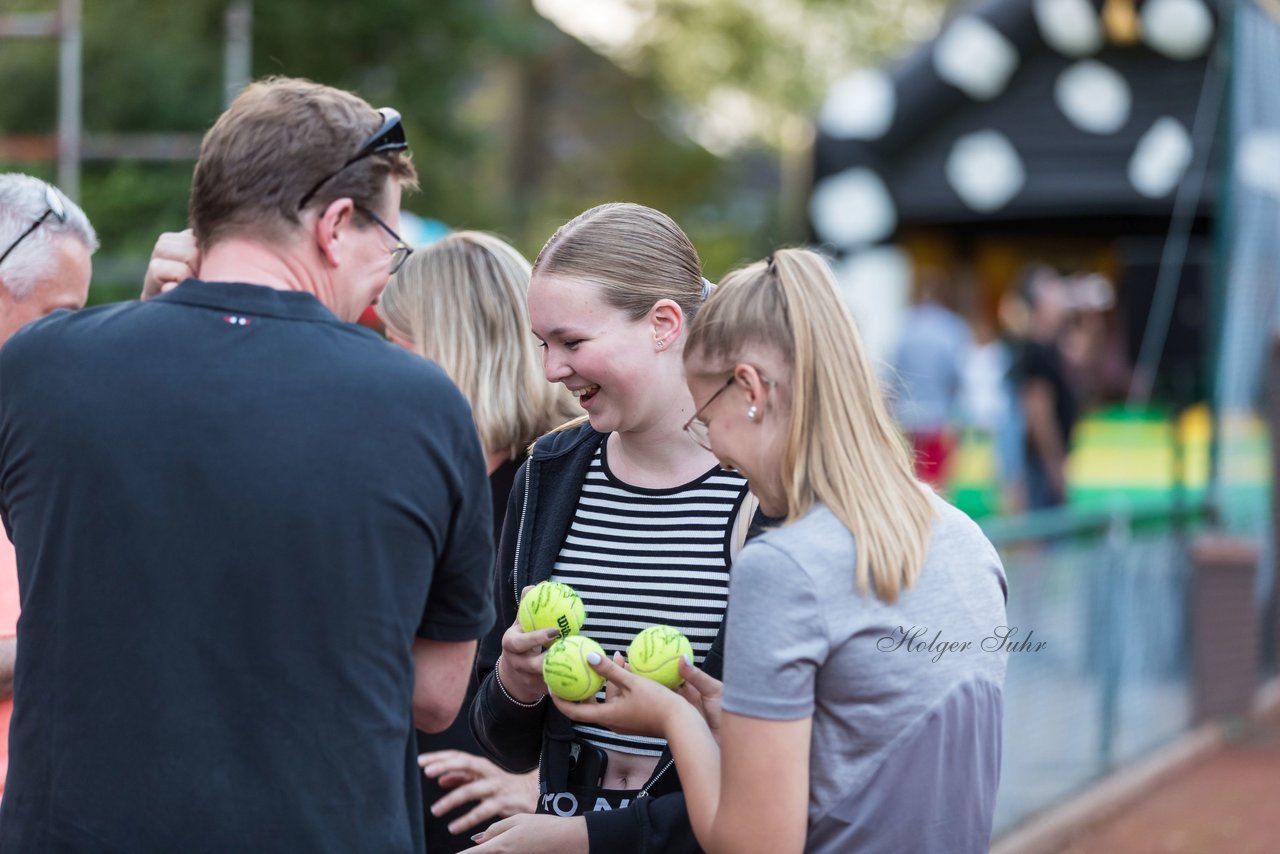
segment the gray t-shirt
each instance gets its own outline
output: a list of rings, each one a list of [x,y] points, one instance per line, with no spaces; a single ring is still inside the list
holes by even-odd
[[[813,719],[810,759],[809,824],[806,851],[987,852],[1000,764],[1002,691],[1007,653],[989,651],[997,642],[982,643],[1005,627],[1006,582],[1002,565],[991,543],[967,516],[933,495],[936,517],[924,566],[916,584],[891,605],[856,592],[854,538],[825,505],[818,504],[800,520],[757,537],[739,554],[731,574],[723,708],[735,714],[770,720]]]

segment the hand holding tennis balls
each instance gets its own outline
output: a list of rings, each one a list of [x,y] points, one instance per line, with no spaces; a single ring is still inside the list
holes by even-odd
[[[521,599],[517,613],[519,624],[524,632],[552,629],[558,629],[561,639],[577,634],[586,620],[586,610],[583,601],[572,587],[563,583],[551,581],[543,581],[533,587]]]
[[[685,656],[692,664],[693,654],[690,642],[685,635],[675,628],[664,625],[656,625],[642,630],[632,641],[627,650],[627,663],[631,672],[650,679],[672,689],[678,689],[685,681],[679,670],[680,659]]]
[[[619,652],[612,660],[597,653],[590,653],[586,661],[605,679],[605,702],[567,702],[553,694],[552,699],[558,710],[574,721],[607,727],[618,733],[657,736],[670,739],[673,732],[687,731],[689,727],[704,725],[703,717],[690,695],[706,675],[690,665],[683,670],[688,681],[679,691],[671,690],[653,680],[641,677],[627,669]]]
[[[597,642],[585,636],[574,634],[556,641],[543,656],[543,677],[549,690],[557,697],[572,702],[578,702],[594,697],[606,680],[588,663],[588,655],[593,652],[599,660],[604,658],[604,651]]]
[[[528,609],[518,606],[518,617],[504,633],[501,640],[502,652],[497,661],[496,675],[504,692],[519,703],[535,703],[547,695],[547,687],[542,674],[543,657],[545,648],[562,638],[560,626],[537,629],[526,624],[519,617],[525,617]],[[528,601],[536,588],[527,585],[521,592],[521,605]]]

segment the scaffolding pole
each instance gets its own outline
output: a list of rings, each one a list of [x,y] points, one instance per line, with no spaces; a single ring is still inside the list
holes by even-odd
[[[79,200],[82,121],[82,0],[59,0],[59,94],[58,117],[58,183],[61,190],[72,200]]]

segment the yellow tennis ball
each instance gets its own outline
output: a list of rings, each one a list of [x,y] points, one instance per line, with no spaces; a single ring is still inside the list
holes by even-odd
[[[561,582],[545,581],[534,586],[521,600],[518,610],[518,618],[522,631],[529,632],[554,628],[559,630],[561,639],[578,634],[586,618],[586,610],[583,601],[572,587]]]
[[[561,699],[576,702],[591,698],[601,689],[605,680],[587,661],[587,654],[592,651],[604,658],[604,650],[597,642],[583,635],[572,635],[557,641],[545,652],[543,662],[543,676],[549,690]]]
[[[628,648],[627,658],[630,671],[658,682],[669,688],[678,688],[684,681],[679,672],[679,658],[687,655],[692,662],[693,651],[690,642],[685,635],[675,628],[664,625],[656,625],[643,630],[634,638]]]

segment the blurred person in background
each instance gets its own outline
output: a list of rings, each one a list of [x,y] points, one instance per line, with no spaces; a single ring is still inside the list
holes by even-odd
[[[1066,495],[1065,464],[1071,435],[1078,413],[1075,394],[1068,380],[1061,348],[1061,341],[1072,311],[1069,291],[1057,271],[1046,265],[1036,265],[1023,272],[1018,290],[1027,307],[1026,338],[1021,342],[1015,366],[1016,385],[1026,427],[1025,466],[1027,505],[1030,511],[1063,505]]]
[[[963,371],[972,347],[972,337],[968,326],[962,317],[944,303],[952,296],[952,283],[948,275],[938,268],[926,267],[918,270],[914,305],[906,313],[892,360],[894,393],[892,399],[895,420],[908,436],[914,453],[915,470],[921,479],[936,486],[945,481],[947,458],[955,441],[954,430],[958,413],[957,406]]]
[[[91,257],[98,246],[97,235],[82,209],[51,185],[28,175],[9,173],[0,175],[0,346],[25,324],[60,309],[74,310],[85,306],[91,278]],[[0,540],[0,793],[3,793],[8,753],[8,732],[17,642],[15,635],[20,610],[16,562],[11,542]]]
[[[1008,341],[1001,337],[997,324],[985,315],[975,314],[971,321],[974,345],[962,369],[960,408],[966,429],[975,431],[984,441],[989,441],[994,453],[995,476],[1000,498],[1000,508],[1005,512],[1016,512],[1022,508],[1021,491],[1023,466],[1023,425],[1012,377],[1013,351]]]
[[[531,265],[517,250],[492,234],[462,230],[417,250],[390,282],[375,306],[391,341],[440,365],[468,399],[486,456],[492,500],[495,542],[500,534],[515,474],[533,440],[582,412],[563,385],[548,383],[543,376],[538,342],[531,331],[526,302]],[[447,730],[438,734],[418,733],[419,764],[426,775],[423,792],[428,852],[457,852],[473,846],[468,833],[484,829],[493,819],[535,811],[538,792],[537,771],[511,775],[482,755],[464,714]],[[468,708],[479,684],[473,675],[463,707]],[[499,636],[507,627],[494,626]]]
[[[1110,281],[1098,272],[1070,277],[1064,282],[1072,314],[1063,333],[1061,346],[1065,370],[1082,414],[1103,405],[1123,400],[1128,391],[1132,371],[1124,352],[1124,339],[1115,322],[1115,291]]]

